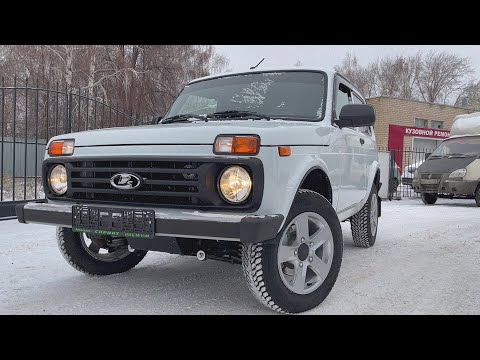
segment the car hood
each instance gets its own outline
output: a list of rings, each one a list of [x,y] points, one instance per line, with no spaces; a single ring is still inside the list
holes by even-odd
[[[417,169],[418,173],[435,173],[440,174],[449,173],[460,168],[464,168],[476,159],[476,157],[472,157],[470,158],[443,158],[427,160],[420,165]]]
[[[75,147],[84,147],[100,145],[106,146],[111,145],[129,145],[156,144],[160,145],[179,144],[189,145],[194,144],[209,145],[213,144],[217,135],[224,134],[230,135],[241,134],[250,134],[259,135],[261,139],[261,145],[300,145],[304,144],[327,145],[332,128],[325,125],[321,122],[292,121],[280,120],[238,120],[236,121],[196,121],[188,123],[177,123],[103,129],[67,134],[56,137],[52,140],[67,139],[75,139]]]

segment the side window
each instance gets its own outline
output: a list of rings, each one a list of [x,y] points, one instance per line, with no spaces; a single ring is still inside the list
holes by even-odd
[[[344,84],[340,83],[338,87],[336,92],[335,107],[335,117],[338,119],[341,110],[343,106],[352,103],[351,100],[351,93],[350,89],[346,86]]]
[[[366,135],[371,136],[372,134],[371,127],[368,126],[364,127],[358,127],[354,129]],[[365,103],[356,93],[352,92],[353,103],[356,104],[365,104]]]

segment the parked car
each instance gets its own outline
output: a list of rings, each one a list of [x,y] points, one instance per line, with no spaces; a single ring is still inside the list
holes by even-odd
[[[401,181],[402,185],[407,185],[412,187],[413,189],[413,180],[414,174],[417,169],[424,161],[424,159],[413,164],[411,164],[405,167],[403,171],[403,175]]]
[[[413,185],[415,192],[420,193],[424,204],[433,205],[440,198],[456,198],[475,199],[476,203],[480,208],[480,112],[472,114],[457,116],[452,126],[450,137],[442,142],[438,148],[433,152],[425,162],[418,167],[414,174]]]
[[[326,70],[293,68],[243,72],[202,78],[189,82],[158,125],[105,129],[56,136],[49,141],[42,169],[47,202],[32,202],[16,207],[19,222],[57,225],[57,240],[61,252],[69,264],[79,271],[94,275],[106,275],[124,272],[136,266],[148,251],[157,251],[242,264],[247,283],[257,299],[270,308],[279,312],[296,313],[314,308],[325,299],[333,287],[340,269],[343,251],[341,221],[350,221],[354,245],[367,248],[375,244],[381,207],[378,195],[380,175],[374,130],[375,112],[358,90],[340,74]]]

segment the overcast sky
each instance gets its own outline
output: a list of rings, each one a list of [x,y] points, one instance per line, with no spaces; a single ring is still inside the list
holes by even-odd
[[[474,45],[395,45],[284,45],[217,45],[216,47],[218,52],[226,56],[229,60],[229,70],[236,71],[248,70],[251,66],[256,65],[264,56],[265,59],[261,66],[269,67],[282,66],[292,66],[299,60],[306,66],[314,66],[331,68],[340,63],[347,52],[351,52],[358,56],[360,64],[365,64],[381,56],[401,54],[406,55],[412,55],[420,50],[424,51],[435,50],[445,50],[463,57],[469,57],[474,68],[477,77],[480,77],[480,45]]]

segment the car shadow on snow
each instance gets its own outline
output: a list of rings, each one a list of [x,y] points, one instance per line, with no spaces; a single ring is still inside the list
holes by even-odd
[[[466,202],[450,202],[452,203],[446,202],[442,202],[434,204],[433,206],[441,206],[458,207],[477,208],[478,208],[474,200],[463,200]],[[472,201],[474,202],[469,202]]]
[[[241,266],[215,261],[200,262],[192,257],[173,256],[157,253],[149,253],[145,259],[135,268],[125,273],[101,277],[76,274],[52,281],[44,292],[35,293],[37,303],[48,303],[44,313],[66,313],[109,314],[268,314],[275,314],[257,301],[250,292],[244,279]],[[54,293],[64,295],[54,306],[49,300]]]

